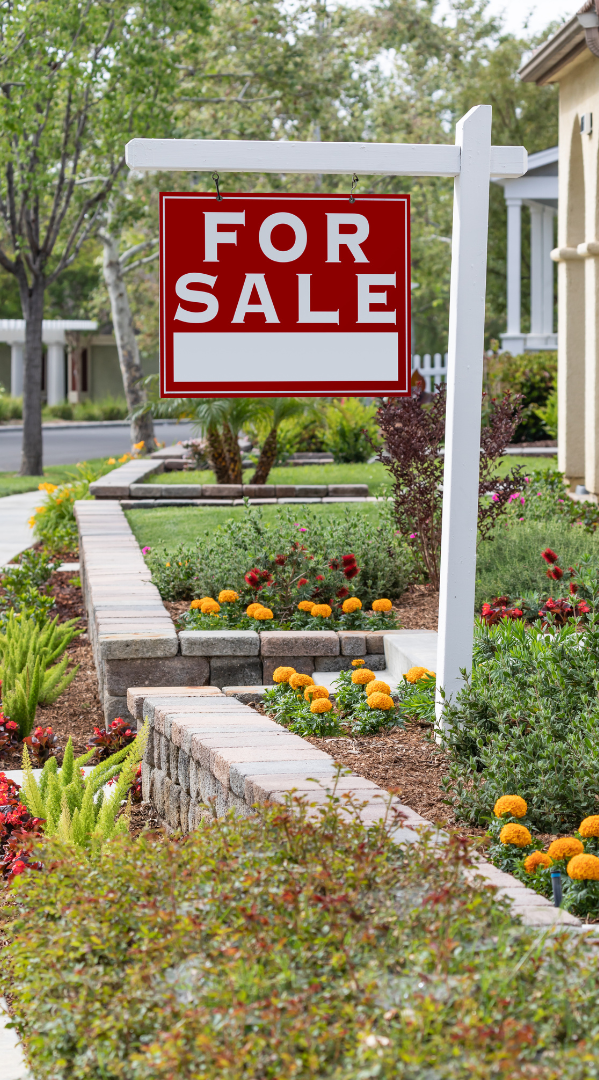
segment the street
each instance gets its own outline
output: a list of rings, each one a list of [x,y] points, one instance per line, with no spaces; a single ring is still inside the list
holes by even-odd
[[[129,423],[123,422],[113,422],[43,426],[44,465],[74,464],[84,460],[121,455],[131,449]],[[21,457],[22,427],[0,426],[0,471],[17,471],[20,466]],[[192,428],[190,423],[177,424],[170,421],[155,421],[156,437],[167,445],[192,437]]]

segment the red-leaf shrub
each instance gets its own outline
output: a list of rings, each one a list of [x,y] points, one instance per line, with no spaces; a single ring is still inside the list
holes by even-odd
[[[136,738],[136,733],[127,721],[121,718],[116,718],[110,725],[107,730],[95,727],[93,737],[89,738],[87,748],[97,747],[98,752],[98,761],[104,760],[124,747],[129,745]]]

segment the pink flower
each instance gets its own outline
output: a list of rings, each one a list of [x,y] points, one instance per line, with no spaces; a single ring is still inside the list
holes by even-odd
[[[499,501],[499,497],[495,492],[492,496],[492,501],[495,502]]]
[[[523,497],[522,496],[520,500],[522,505],[526,504],[525,503],[525,498]]]
[[[145,554],[151,551],[151,548],[148,546],[146,546],[142,548],[142,554]]]
[[[416,538],[417,536],[417,534],[416,533],[412,533],[411,535],[410,533],[410,538]]]

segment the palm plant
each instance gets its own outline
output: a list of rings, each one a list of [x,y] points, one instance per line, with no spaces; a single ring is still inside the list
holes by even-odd
[[[271,469],[276,461],[278,449],[278,429],[283,421],[304,413],[311,407],[308,403],[300,399],[290,398],[271,398],[261,400],[260,411],[262,416],[268,421],[269,429],[267,436],[262,446],[256,468],[250,483],[255,484],[265,484]]]

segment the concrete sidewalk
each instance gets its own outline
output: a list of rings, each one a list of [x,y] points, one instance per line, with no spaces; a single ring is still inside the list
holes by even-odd
[[[41,505],[44,497],[44,492],[36,491],[10,495],[0,498],[0,567],[4,566],[24,550],[34,544],[33,530],[28,526],[28,521],[37,506]]]

